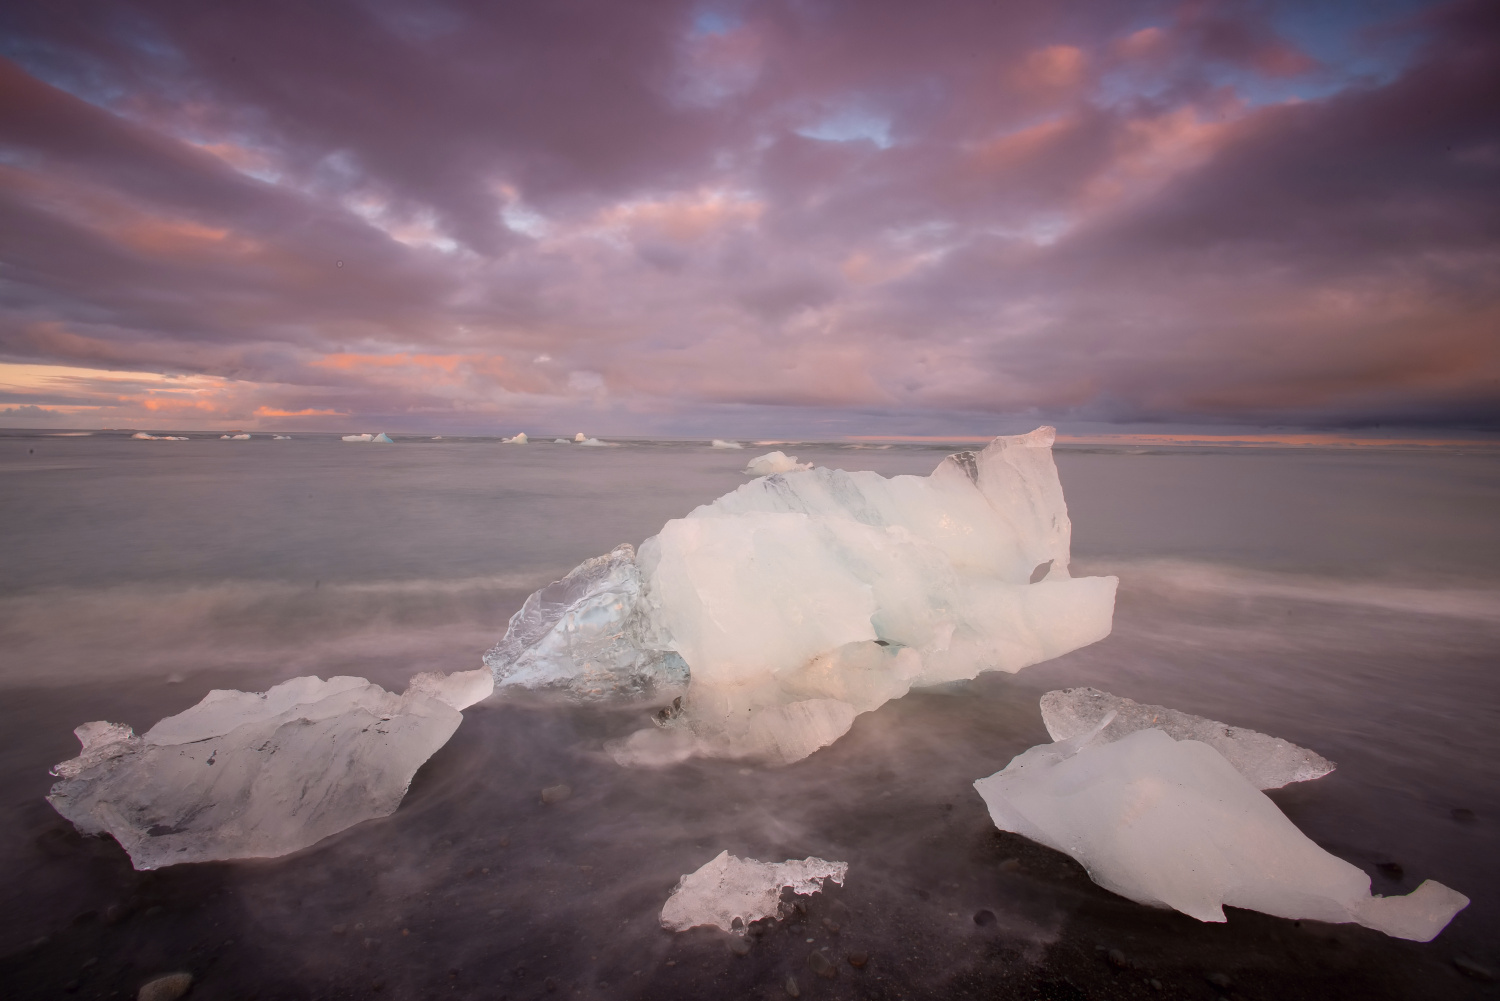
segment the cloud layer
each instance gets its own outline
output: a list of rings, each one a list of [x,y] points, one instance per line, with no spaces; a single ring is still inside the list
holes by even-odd
[[[118,2],[20,5],[0,17],[0,404],[9,423],[305,426],[510,430],[583,424],[605,433],[961,429],[1009,419],[1340,424],[1368,422],[1496,425],[1500,419],[1500,11],[1495,5],[1037,2],[771,0],[701,4],[673,0],[200,5]]]

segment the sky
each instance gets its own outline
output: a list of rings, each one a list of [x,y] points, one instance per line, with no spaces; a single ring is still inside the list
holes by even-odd
[[[1123,0],[570,0],[193,3],[71,0],[0,8],[0,426],[287,429],[705,435],[981,434],[1051,422],[1066,427],[1500,428],[1500,3],[1476,1],[1127,2]]]

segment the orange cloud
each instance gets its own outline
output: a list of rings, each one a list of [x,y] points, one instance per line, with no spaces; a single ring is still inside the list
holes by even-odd
[[[267,406],[259,406],[253,414],[258,417],[294,417],[317,416],[348,416],[348,412],[330,409],[306,409],[295,411],[286,410]]]
[[[1026,89],[1064,89],[1074,87],[1083,81],[1086,67],[1086,57],[1082,50],[1074,46],[1055,45],[1030,52],[1010,73],[1011,80],[1016,86]]]

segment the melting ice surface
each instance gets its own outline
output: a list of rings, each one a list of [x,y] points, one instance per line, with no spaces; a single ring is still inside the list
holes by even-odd
[[[185,712],[163,719],[140,737],[122,724],[91,722],[77,728],[82,754],[53,768],[59,778],[47,800],[83,833],[113,835],[141,871],[184,862],[285,855],[365,820],[394,813],[417,769],[451,737],[462,719],[461,710],[488,696],[494,685],[489,671],[478,670],[451,674],[418,674],[401,696],[356,677],[297,677],[261,693],[215,690]]]
[[[663,907],[660,918],[661,925],[670,930],[681,931],[700,926],[716,926],[725,931],[732,931],[737,919],[744,927],[765,917],[779,916],[780,894],[783,887],[788,887],[801,896],[821,892],[826,878],[841,886],[847,874],[848,864],[811,857],[779,863],[769,863],[732,856],[726,850],[695,871],[682,876]]]
[[[1399,938],[1431,941],[1469,901],[1466,897],[1430,879],[1404,897],[1371,896],[1369,877],[1357,867],[1326,852],[1298,830],[1276,805],[1215,748],[1195,739],[1175,740],[1160,728],[1139,729],[1109,743],[1092,739],[1113,721],[1107,714],[1094,729],[1074,738],[1032,748],[1014,758],[1005,769],[974,783],[997,826],[1068,854],[1085,866],[1095,883],[1139,903],[1175,909],[1203,921],[1223,922],[1223,904],[1285,917],[1338,923],[1355,922]]]
[[[1012,672],[1104,638],[1111,631],[1115,577],[1072,578],[1068,575],[1070,526],[1052,455],[1053,428],[1042,428],[1027,435],[996,438],[983,452],[949,456],[926,478],[816,468],[761,477],[665,526],[633,555],[626,546],[589,562],[526,601],[501,643],[485,656],[498,685],[556,689],[587,698],[673,689],[691,678],[682,706],[659,716],[660,728],[642,730],[608,748],[620,764],[665,764],[697,754],[794,762],[841,737],[857,716],[917,687],[971,678],[988,669]]]
[[[1056,742],[1091,734],[1094,744],[1110,743],[1138,730],[1155,727],[1176,740],[1197,740],[1212,746],[1258,789],[1280,788],[1290,783],[1317,779],[1333,771],[1336,765],[1317,753],[1284,740],[1160,706],[1144,705],[1091,688],[1076,688],[1049,692],[1041,697],[1041,712],[1049,734]],[[1099,729],[1106,716],[1111,721]]]

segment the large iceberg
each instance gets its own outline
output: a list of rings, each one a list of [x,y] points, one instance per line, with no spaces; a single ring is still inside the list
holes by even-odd
[[[499,685],[562,689],[582,697],[678,686],[691,676],[682,706],[660,715],[658,729],[642,730],[608,749],[623,764],[661,763],[699,754],[794,762],[842,736],[856,716],[916,687],[966,679],[988,670],[1014,671],[1104,638],[1110,632],[1116,579],[1069,577],[1070,524],[1052,456],[1053,428],[1042,428],[1027,435],[996,438],[983,452],[949,456],[927,477],[815,469],[761,477],[667,525],[633,556],[624,548],[583,566],[528,601],[501,643],[485,657]]]
[[[1154,705],[1145,705],[1091,688],[1076,688],[1047,692],[1040,701],[1044,723],[1054,742],[1092,733],[1095,744],[1112,742],[1141,729],[1158,728],[1176,740],[1198,740],[1214,748],[1256,787],[1263,790],[1283,787],[1289,783],[1313,780],[1333,772],[1335,764],[1313,751],[1276,737]],[[1100,730],[1100,723],[1108,716],[1111,721]]]
[[[700,926],[715,926],[725,931],[735,930],[736,921],[743,927],[767,917],[780,916],[780,893],[785,886],[800,895],[809,895],[823,890],[825,879],[842,886],[849,865],[813,857],[779,863],[768,863],[731,856],[726,850],[692,873],[682,876],[664,906],[660,916],[660,925],[670,930],[681,931]]]
[[[1196,739],[1175,740],[1160,728],[1139,729],[1109,743],[1093,739],[1113,720],[1108,715],[1092,730],[1073,738],[1032,748],[1013,759],[1004,770],[974,782],[996,826],[1069,854],[1083,865],[1097,884],[1141,904],[1172,908],[1204,921],[1224,922],[1224,904],[1288,918],[1357,923],[1406,940],[1429,941],[1470,901],[1462,895],[1430,879],[1404,897],[1371,896],[1369,877],[1357,867],[1326,852],[1300,832],[1274,803],[1216,749]]]
[[[47,800],[83,833],[113,835],[141,871],[186,862],[285,855],[367,819],[391,815],[400,803],[416,770],[449,739],[462,720],[461,710],[488,696],[494,685],[488,670],[447,674],[418,674],[399,697],[358,677],[297,677],[261,693],[215,690],[185,712],[163,719],[140,737],[123,724],[87,722],[75,730],[83,746],[80,756],[55,766],[52,773],[59,777]]]

